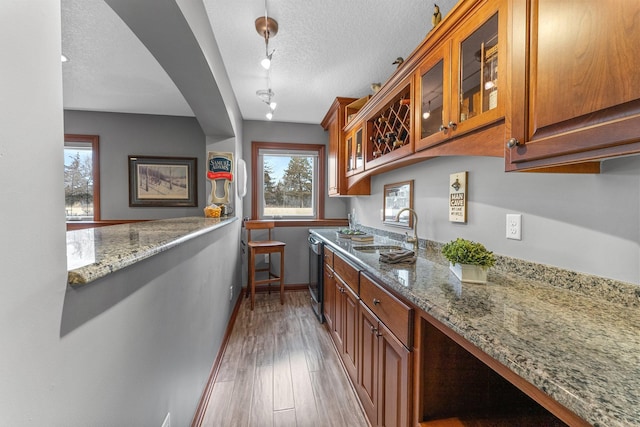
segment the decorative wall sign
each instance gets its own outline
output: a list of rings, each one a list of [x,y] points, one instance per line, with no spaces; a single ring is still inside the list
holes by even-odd
[[[136,156],[129,156],[129,207],[194,207],[198,205],[197,198],[197,182],[196,178],[197,158]]]
[[[207,177],[211,182],[212,186],[210,203],[223,204],[230,204],[230,194],[229,190],[233,177],[234,170],[233,153],[229,152],[208,152],[207,161]],[[222,184],[223,193],[219,195],[218,194],[217,184]]]
[[[467,211],[466,209],[467,193],[467,171],[453,174],[450,175],[449,190],[449,221],[465,223]]]

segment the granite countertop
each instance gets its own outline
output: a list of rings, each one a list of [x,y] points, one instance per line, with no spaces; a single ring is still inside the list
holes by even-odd
[[[187,217],[171,219],[140,222],[71,231],[67,231],[67,256],[68,284],[72,286],[84,285],[102,277],[176,246],[186,241],[214,230],[239,219],[235,218],[219,218]]]
[[[356,243],[338,238],[335,229],[314,229],[310,231],[386,286],[441,322],[591,424],[599,426],[621,426],[640,425],[640,313],[637,308],[611,302],[538,281],[524,279],[512,274],[490,274],[488,284],[461,283],[441,259],[421,247],[415,264],[401,267],[379,262],[379,252],[355,250],[352,246],[366,246],[372,243]],[[376,234],[374,244],[400,244]]]

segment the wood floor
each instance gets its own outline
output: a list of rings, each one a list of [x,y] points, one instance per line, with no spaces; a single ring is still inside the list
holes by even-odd
[[[368,424],[339,360],[328,333],[315,317],[311,309],[306,291],[285,293],[285,304],[280,306],[278,292],[267,294],[257,294],[255,309],[251,313],[248,299],[244,299],[234,326],[201,426],[315,426],[364,427]]]

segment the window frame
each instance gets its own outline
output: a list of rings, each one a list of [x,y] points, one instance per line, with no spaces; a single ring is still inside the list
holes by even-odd
[[[83,142],[91,144],[92,154],[92,168],[93,190],[93,221],[101,221],[100,206],[100,185],[99,136],[97,135],[73,134],[64,134],[64,138],[65,148],[67,142]],[[68,223],[75,223],[80,221],[65,221]]]
[[[255,220],[260,219],[259,212],[259,207],[260,203],[258,199],[259,192],[258,187],[259,178],[264,171],[258,169],[258,158],[260,150],[278,150],[301,151],[307,152],[312,151],[316,151],[318,156],[317,175],[315,178],[317,181],[317,193],[315,202],[317,207],[314,218],[308,217],[300,218],[301,221],[310,221],[324,219],[325,190],[326,168],[326,145],[318,144],[290,143],[252,141],[251,188],[251,217]],[[288,217],[281,219],[287,221],[295,221],[295,218]],[[278,222],[278,217],[273,219]]]

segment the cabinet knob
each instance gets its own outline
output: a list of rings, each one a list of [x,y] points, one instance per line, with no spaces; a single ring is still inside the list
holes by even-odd
[[[373,304],[375,305],[379,305],[381,301],[375,298],[373,300]]]
[[[457,126],[457,123],[456,123],[452,121],[449,122],[449,126],[452,130],[456,130]]]
[[[520,141],[515,138],[512,138],[507,141],[507,146],[508,148],[512,148],[520,145]]]
[[[440,129],[438,130],[442,132],[447,130],[449,128],[443,124],[438,128]]]

